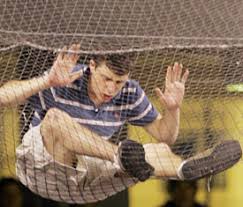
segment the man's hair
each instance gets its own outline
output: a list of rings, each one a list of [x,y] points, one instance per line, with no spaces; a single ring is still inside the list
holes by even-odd
[[[120,53],[116,54],[112,54],[98,55],[94,55],[91,57],[97,65],[98,66],[103,63],[105,63],[108,68],[113,72],[118,75],[125,75],[129,73],[134,65],[135,59],[135,54],[133,53]]]

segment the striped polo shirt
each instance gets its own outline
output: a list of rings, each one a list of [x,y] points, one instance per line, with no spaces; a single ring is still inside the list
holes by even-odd
[[[31,125],[35,126],[39,125],[47,110],[54,107],[66,112],[79,123],[87,127],[107,140],[127,122],[133,125],[144,126],[156,119],[158,113],[150,102],[142,89],[136,81],[129,79],[119,93],[108,102],[101,105],[97,108],[89,97],[87,87],[90,74],[89,68],[85,65],[78,64],[74,67],[73,71],[83,70],[84,72],[83,76],[76,80],[71,84],[64,87],[53,87],[42,91],[30,97],[28,101],[34,110],[34,113],[32,118]]]

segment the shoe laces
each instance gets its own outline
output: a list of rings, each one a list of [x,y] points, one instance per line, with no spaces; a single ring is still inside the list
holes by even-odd
[[[211,190],[211,184],[213,176],[214,175],[209,175],[211,176],[207,177],[206,181],[207,187],[207,191],[210,192]]]

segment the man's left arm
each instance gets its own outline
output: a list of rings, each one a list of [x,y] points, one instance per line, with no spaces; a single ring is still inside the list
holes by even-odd
[[[178,135],[180,118],[180,109],[184,97],[185,85],[187,79],[189,74],[187,69],[183,75],[182,72],[182,64],[175,63],[173,67],[168,67],[166,75],[165,86],[165,91],[163,92],[158,88],[156,88],[156,93],[158,97],[159,101],[161,105],[165,106],[165,111],[163,116],[159,114],[155,120],[149,124],[144,127],[148,133],[155,137],[158,141],[166,143],[170,145],[175,142]]]
[[[178,110],[170,111],[166,110],[163,117],[162,116],[160,113],[157,118],[151,123],[145,126],[144,128],[149,134],[155,138],[160,142],[164,142],[168,144],[169,145],[173,144],[176,140],[178,135],[179,129],[180,109],[176,109]]]

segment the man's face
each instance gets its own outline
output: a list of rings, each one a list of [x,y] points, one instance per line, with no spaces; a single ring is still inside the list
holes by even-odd
[[[128,79],[128,74],[122,75],[118,75],[114,73],[107,67],[105,63],[101,63],[100,65],[96,66],[94,62],[93,63],[91,59],[90,65],[91,75],[91,79],[89,87],[91,94],[91,98],[97,105],[104,103],[109,102],[113,97],[117,95],[124,85],[125,83]]]

